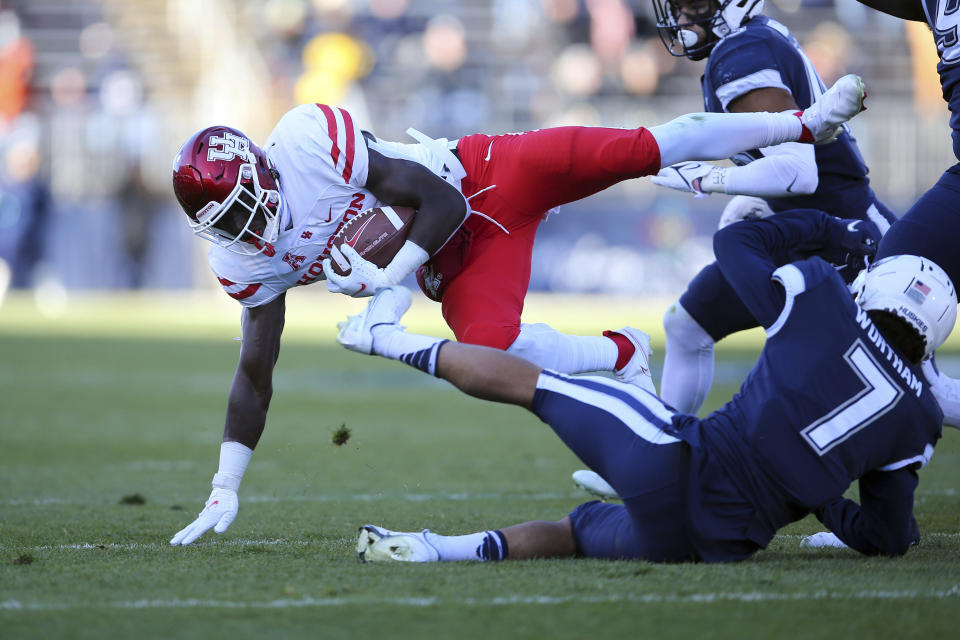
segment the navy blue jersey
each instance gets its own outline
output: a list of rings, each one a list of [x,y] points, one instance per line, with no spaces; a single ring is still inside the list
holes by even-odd
[[[960,160],[960,35],[957,30],[960,26],[960,4],[955,0],[922,0],[928,23],[932,30],[940,59],[937,68],[941,83],[943,98],[947,103],[951,112],[950,124],[952,129],[953,144],[956,157]]]
[[[769,254],[794,243],[828,218],[807,213],[789,213],[754,222],[736,224],[717,233],[715,244],[719,265],[739,295],[767,331],[767,341],[758,362],[730,403],[703,420],[680,417],[682,438],[709,451],[765,520],[764,535],[772,536],[777,529],[812,511],[849,546],[867,553],[902,553],[917,534],[912,512],[917,469],[928,461],[941,431],[942,414],[919,371],[886,342],[864,311],[854,302],[834,267],[817,257],[775,269]],[[852,482],[860,478],[861,505],[840,498]]]
[[[757,16],[736,32],[722,39],[711,52],[702,81],[705,109],[710,112],[725,112],[731,101],[755,89],[775,87],[788,91],[801,109],[808,108],[825,89],[823,82],[796,40],[783,25],[765,16]],[[774,211],[801,208],[818,209],[842,218],[866,218],[868,209],[876,199],[867,179],[868,169],[849,130],[844,125],[844,130],[835,142],[817,146],[815,152],[819,175],[818,187],[814,194],[765,199]],[[730,158],[739,166],[763,157],[762,150],[754,149]],[[891,223],[894,218],[888,211],[884,215]]]

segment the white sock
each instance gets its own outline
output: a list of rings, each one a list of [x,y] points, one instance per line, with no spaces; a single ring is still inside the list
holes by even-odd
[[[580,336],[563,334],[544,323],[529,324],[523,323],[518,337],[506,351],[525,359],[541,367],[546,368],[562,373],[579,373],[591,371],[613,371],[619,354],[616,344],[611,339],[600,336]]]
[[[373,340],[373,351],[378,355],[401,361],[417,368],[435,377],[437,355],[440,346],[449,340],[430,336],[406,333],[401,326],[390,324],[382,324],[372,328]]]
[[[428,531],[423,534],[431,545],[437,549],[440,561],[463,561],[467,560],[480,561],[493,561],[506,559],[508,550],[506,539],[502,532],[498,530],[492,530],[457,536],[445,536]]]
[[[803,129],[800,119],[792,113],[697,113],[684,115],[664,124],[648,128],[659,145],[662,167],[689,160],[721,160],[746,150],[765,147],[799,140]]]
[[[663,322],[666,335],[665,357],[660,387],[660,397],[680,413],[696,415],[709,393],[712,383],[714,363],[714,342],[711,337],[681,305],[678,301],[665,314]]]

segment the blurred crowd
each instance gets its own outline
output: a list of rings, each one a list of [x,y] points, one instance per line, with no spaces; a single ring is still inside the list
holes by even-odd
[[[284,110],[305,101],[345,106],[363,126],[386,138],[402,140],[407,126],[450,138],[478,131],[497,133],[565,124],[632,126],[662,122],[677,114],[702,109],[698,79],[704,64],[671,57],[659,41],[649,0],[146,0],[0,0],[0,288],[32,288],[53,305],[71,290],[142,288],[185,289],[214,286],[201,258],[205,247],[190,236],[169,190],[169,164],[180,142],[193,131],[216,121],[237,126],[261,141]],[[710,259],[709,238],[723,204],[660,194],[643,180],[566,208],[544,225],[535,258],[534,289],[675,295],[694,272]],[[950,146],[931,56],[932,38],[849,0],[767,0],[766,12],[792,28],[827,82],[852,71],[864,74],[889,103],[894,116],[928,112],[935,132],[922,149],[909,149],[920,177],[927,166],[946,167]],[[901,172],[890,178],[893,200],[902,206],[928,185]],[[879,158],[907,152],[878,135],[860,136],[867,154]],[[596,275],[571,268],[591,254]],[[871,158],[875,176],[897,173]],[[876,190],[890,199],[883,183]]]

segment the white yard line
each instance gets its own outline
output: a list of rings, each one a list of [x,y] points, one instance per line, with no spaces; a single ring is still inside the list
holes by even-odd
[[[283,599],[256,601],[180,599],[166,600],[125,600],[99,603],[89,602],[75,603],[12,600],[0,601],[0,611],[63,611],[77,609],[176,609],[197,608],[220,609],[276,609],[351,606],[390,606],[420,608],[438,606],[448,607],[453,606],[490,607],[520,605],[554,606],[568,604],[603,604],[614,603],[637,604],[709,604],[725,602],[755,603],[830,600],[876,601],[893,600],[934,600],[960,597],[960,584],[943,590],[865,591],[844,592],[824,590],[810,592],[783,593],[758,591],[742,592],[713,592],[684,595],[645,594],[556,596],[550,595],[503,596],[489,599],[477,598],[317,598]]]
[[[24,552],[33,552],[71,550],[158,550],[170,548],[172,545],[165,541],[155,542],[109,543],[81,542],[58,544],[26,546],[0,543],[0,550],[14,550]],[[312,545],[319,545],[320,541],[278,538],[274,539],[228,539],[221,540],[215,539],[199,541],[187,546],[191,547],[250,546],[305,547]],[[960,532],[922,532],[922,540],[960,540]],[[778,534],[773,540],[800,541],[804,536],[800,534]],[[347,536],[351,541],[353,536]],[[824,547],[828,549],[835,549],[832,547]]]
[[[424,493],[411,491],[403,493],[318,494],[295,496],[257,495],[246,496],[241,494],[241,501],[245,503],[318,503],[351,501],[364,502],[387,501],[416,502],[426,502],[434,500],[460,501],[513,499],[522,500],[588,499],[587,494],[578,491],[529,493],[517,492],[472,492]],[[98,504],[108,505],[113,503],[99,503],[89,500],[45,496],[40,498],[0,499],[0,506],[30,506],[61,505],[88,506]],[[164,500],[152,501],[147,497],[148,503],[158,504],[166,506],[174,503]],[[178,503],[184,505],[189,501],[185,500]],[[198,504],[203,499],[197,498]]]
[[[18,549],[28,551],[86,550],[146,550],[167,548],[173,546],[166,542],[138,543],[102,543],[80,542],[54,545],[40,545],[23,547],[18,545],[0,544],[0,549]],[[258,545],[259,546],[296,547],[309,546],[310,542],[303,540],[291,540],[290,539],[241,539],[209,540],[192,543],[189,547],[238,546]]]
[[[321,503],[350,501],[363,502],[389,501],[410,502],[427,502],[436,500],[457,501],[488,500],[500,500],[507,499],[532,501],[569,499],[582,500],[593,499],[589,495],[581,491],[572,490],[565,492],[452,492],[446,493],[418,492],[321,494],[280,496],[276,495],[241,495],[241,502],[246,503]],[[0,499],[0,506],[29,506],[62,505],[85,506],[115,504],[72,498],[63,498],[52,496],[44,496],[35,498],[16,498]],[[960,495],[960,491],[952,488],[938,490],[918,490],[916,496],[944,496],[951,497]],[[175,503],[167,500],[151,500],[147,498],[149,504],[157,504],[167,506]],[[178,503],[185,506],[190,502],[186,499]],[[200,497],[196,504],[200,504]]]

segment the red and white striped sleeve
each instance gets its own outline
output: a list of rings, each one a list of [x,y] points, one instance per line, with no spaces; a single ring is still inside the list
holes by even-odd
[[[318,103],[314,105],[319,114],[318,121],[325,134],[319,142],[324,152],[329,154],[329,159],[335,171],[342,179],[345,184],[361,188],[366,185],[368,166],[368,150],[360,128],[349,112],[341,108]]]
[[[262,283],[238,283],[222,277],[216,276],[227,295],[241,303],[245,307],[257,307],[272,301],[281,293]]]

